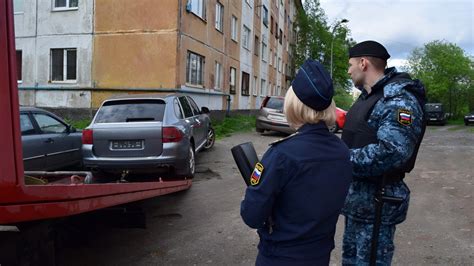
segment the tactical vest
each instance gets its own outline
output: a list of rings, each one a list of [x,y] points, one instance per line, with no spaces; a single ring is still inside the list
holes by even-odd
[[[400,75],[389,80],[389,82],[380,86],[374,87],[375,91],[365,97],[361,96],[353,105],[346,115],[346,120],[341,138],[350,149],[354,149],[361,148],[370,144],[378,143],[377,130],[369,126],[368,121],[370,115],[375,105],[384,95],[384,91],[383,89],[387,84],[402,80],[413,81],[404,76]],[[396,169],[392,169],[385,173],[386,183],[392,183],[403,179],[406,173],[410,172],[414,167],[417,155],[426,127],[426,122],[423,114],[422,131],[420,137],[410,159],[401,167]],[[421,98],[416,94],[414,94],[423,109],[425,99]],[[380,177],[371,177],[367,179],[374,181],[380,180]],[[409,89],[412,87],[410,86],[404,89]]]

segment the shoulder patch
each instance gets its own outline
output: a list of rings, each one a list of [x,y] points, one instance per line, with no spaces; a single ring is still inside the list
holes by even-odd
[[[282,142],[291,138],[292,137],[293,137],[299,133],[297,132],[294,133],[286,137],[275,141],[269,144],[269,146],[273,146],[274,145]]]
[[[399,109],[398,112],[397,118],[399,123],[405,126],[411,125],[412,123],[413,118],[412,117],[412,112],[405,109]]]
[[[264,166],[260,163],[257,163],[251,175],[250,180],[250,184],[253,186],[255,186],[259,184],[260,180],[264,170]]]

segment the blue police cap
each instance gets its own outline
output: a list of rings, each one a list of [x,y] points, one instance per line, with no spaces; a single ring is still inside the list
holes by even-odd
[[[318,62],[310,59],[307,59],[300,68],[295,78],[292,83],[292,87],[297,97],[306,105],[317,111],[321,111],[324,110],[330,106],[334,92],[332,80],[325,68]]]

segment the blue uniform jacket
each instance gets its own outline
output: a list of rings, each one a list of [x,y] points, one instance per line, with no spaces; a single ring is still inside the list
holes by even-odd
[[[425,92],[421,84],[414,81],[408,80],[392,83],[388,82],[397,72],[395,68],[389,68],[378,84],[388,83],[383,87],[384,95],[375,105],[368,119],[368,125],[377,131],[378,143],[368,145],[358,149],[352,149],[350,153],[353,169],[354,180],[351,185],[343,211],[344,215],[360,222],[373,223],[375,211],[374,196],[377,188],[375,184],[367,181],[364,177],[379,176],[391,169],[402,166],[411,156],[422,133],[423,110],[414,94],[418,94],[424,96]],[[388,225],[400,223],[405,220],[408,208],[410,191],[403,180],[386,186],[386,195],[405,199],[401,204],[389,203],[384,203],[382,214],[382,223]],[[410,114],[411,124],[400,124],[400,111]],[[365,96],[367,92],[363,90],[361,97]]]
[[[241,215],[244,221],[248,226],[258,229],[260,240],[259,249],[264,255],[299,260],[309,260],[329,255],[334,246],[335,227],[352,177],[348,148],[338,137],[329,132],[325,124],[321,122],[317,124],[307,124],[301,127],[296,134],[283,141],[272,145],[264,155],[261,161],[263,167],[258,185],[248,186],[244,199],[241,204]],[[271,217],[271,230],[269,223],[269,217]]]

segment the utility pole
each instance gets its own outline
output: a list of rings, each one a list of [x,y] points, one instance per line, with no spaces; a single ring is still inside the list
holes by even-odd
[[[333,76],[333,52],[334,40],[335,36],[334,35],[336,30],[342,23],[346,23],[350,21],[346,19],[343,19],[339,21],[334,25],[332,32],[331,47],[330,65],[330,73],[331,79]]]

